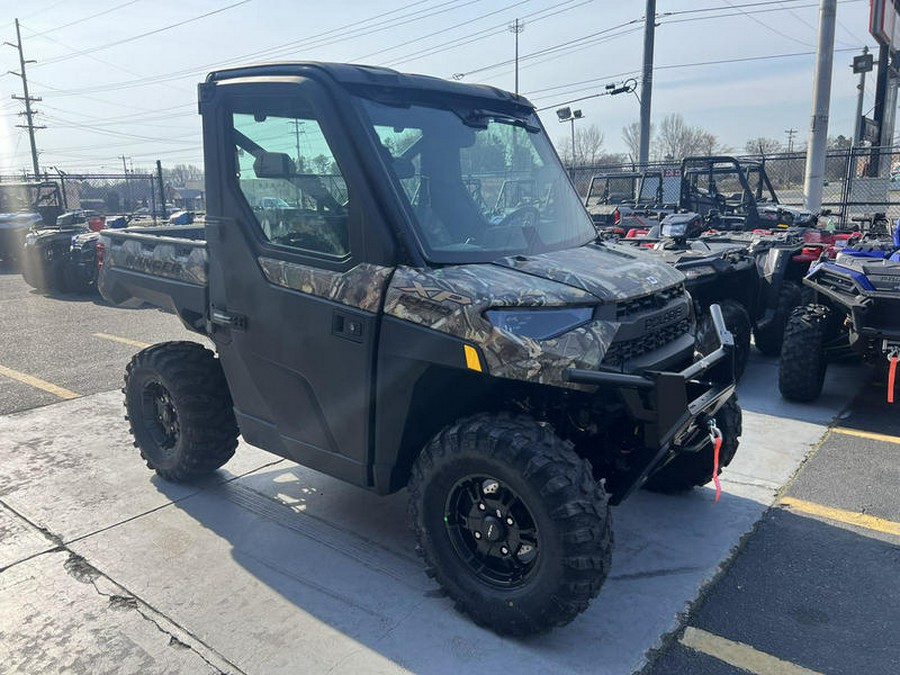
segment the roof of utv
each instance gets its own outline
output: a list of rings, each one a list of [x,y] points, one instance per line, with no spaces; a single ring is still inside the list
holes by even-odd
[[[424,75],[402,73],[388,68],[352,64],[317,62],[290,62],[261,64],[234,67],[213,71],[206,78],[207,82],[225,81],[230,79],[251,77],[256,78],[295,76],[307,76],[316,71],[326,74],[337,82],[350,88],[359,87],[400,88],[446,95],[469,96],[533,108],[532,104],[524,97],[494,87],[461,83]]]

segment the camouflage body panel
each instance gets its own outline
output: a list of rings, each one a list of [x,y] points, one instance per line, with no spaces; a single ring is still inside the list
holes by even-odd
[[[100,240],[105,246],[104,265],[101,269],[101,279],[107,266],[133,270],[198,285],[206,285],[208,276],[207,252],[205,242],[159,236],[153,236],[152,247],[146,247],[147,239],[124,238],[125,233],[118,233],[114,239],[101,234]]]
[[[682,283],[685,277],[669,266],[661,265],[653,256],[629,246],[604,243],[598,243],[561,251],[532,256],[516,256],[497,261],[498,264],[533,276],[551,280],[586,291],[602,301],[624,301],[664,289]]]
[[[494,376],[585,390],[594,388],[564,382],[564,370],[575,367],[594,369],[598,367],[619,326],[615,321],[592,321],[553,339],[541,340],[520,336],[495,328],[483,314],[487,309],[507,307],[562,307],[596,305],[598,298],[582,289],[534,276],[529,276],[494,264],[477,264],[426,270],[398,267],[391,281],[385,301],[385,313],[465,340],[479,347],[484,358],[487,372]]]
[[[290,289],[334,301],[369,312],[375,313],[379,311],[386,283],[394,268],[364,263],[357,265],[346,272],[336,272],[315,267],[263,257],[259,257],[258,262],[269,282]]]

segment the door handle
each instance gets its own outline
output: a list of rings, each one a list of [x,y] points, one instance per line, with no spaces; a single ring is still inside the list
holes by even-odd
[[[332,328],[332,334],[355,342],[361,343],[364,339],[364,325],[363,320],[357,317],[339,310],[335,310],[333,315]]]
[[[247,318],[243,315],[231,313],[221,309],[214,308],[211,312],[210,321],[213,324],[241,330],[246,330],[247,326]]]

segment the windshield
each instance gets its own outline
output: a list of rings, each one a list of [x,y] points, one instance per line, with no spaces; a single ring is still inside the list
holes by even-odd
[[[536,254],[583,245],[596,237],[595,229],[549,142],[532,117],[523,121],[504,114],[466,108],[447,109],[422,106],[396,107],[361,98],[368,119],[379,139],[386,164],[398,183],[414,217],[414,225],[427,257],[434,262],[481,262],[517,254]]]

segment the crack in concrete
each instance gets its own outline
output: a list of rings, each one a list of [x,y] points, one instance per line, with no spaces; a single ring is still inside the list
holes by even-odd
[[[157,630],[169,637],[168,645],[173,648],[190,650],[208,665],[216,675],[244,675],[243,671],[224,657],[160,612],[131,593],[124,587],[89,563],[85,558],[67,549],[69,556],[64,565],[66,572],[77,581],[91,585],[99,595],[108,599],[110,609],[114,611],[125,611],[134,610],[145,620],[153,624]],[[228,670],[223,669],[190,643],[182,639],[170,628],[163,626],[163,622],[169,624],[184,635],[195,641],[228,666]],[[102,578],[123,592],[108,593],[101,589],[97,581]]]
[[[637,573],[614,575],[610,575],[607,579],[618,581],[628,581],[667,576],[682,574],[701,571],[706,568],[695,566],[682,566]]]

